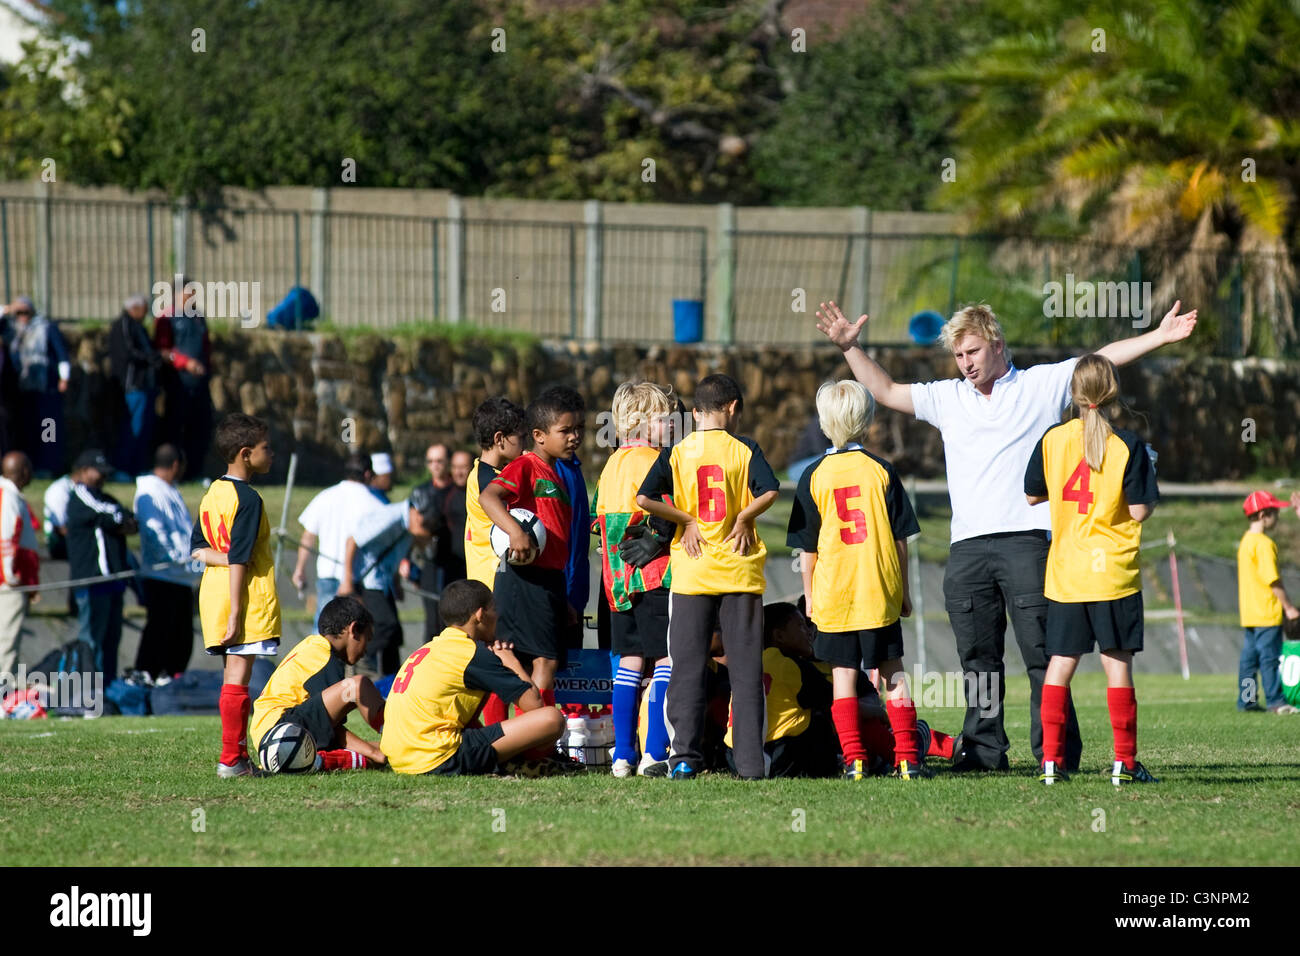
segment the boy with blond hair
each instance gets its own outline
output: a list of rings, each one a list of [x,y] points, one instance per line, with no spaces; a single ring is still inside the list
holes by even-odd
[[[636,504],[637,491],[659,457],[665,420],[672,410],[667,392],[650,382],[630,382],[619,385],[610,408],[619,444],[608,460],[598,481],[593,506],[595,517],[593,524],[601,539],[603,592],[610,610],[610,633],[613,652],[620,656],[613,687],[613,713],[615,737],[612,770],[614,777],[625,778],[632,775],[663,776],[667,771],[668,741],[663,712],[663,700],[670,672],[667,656],[669,589],[671,582],[668,547],[674,529],[670,523],[654,518]],[[649,700],[646,748],[638,766],[636,749],[637,699],[646,662],[653,661],[654,673],[647,695]]]
[[[869,756],[861,738],[857,686],[859,671],[879,668],[889,722],[894,734],[895,774],[906,781],[929,775],[923,764],[915,707],[909,693],[902,663],[903,643],[900,616],[910,616],[906,539],[920,530],[910,503],[891,464],[865,450],[860,443],[874,416],[875,404],[866,387],[853,380],[822,384],[816,398],[820,426],[834,446],[806,469],[800,479],[788,526],[787,544],[800,549],[805,602],[816,629],[814,656],[833,665],[831,715],[840,741],[847,780],[861,780],[868,776]]]

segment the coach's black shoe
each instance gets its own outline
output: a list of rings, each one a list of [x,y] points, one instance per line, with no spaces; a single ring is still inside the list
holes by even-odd
[[[1111,775],[1111,781],[1114,786],[1119,787],[1124,784],[1139,783],[1156,783],[1160,782],[1139,762],[1135,761],[1131,768],[1125,767],[1122,761],[1116,760],[1114,764]]]
[[[1038,780],[1045,785],[1050,786],[1056,783],[1064,782],[1068,782],[1070,779],[1069,775],[1060,765],[1053,761],[1044,761],[1041,767],[1041,771]]]
[[[990,766],[978,760],[977,756],[967,751],[959,753],[954,747],[954,754],[952,771],[959,773],[1009,771],[1009,762],[1005,753],[1000,755],[996,765]]]

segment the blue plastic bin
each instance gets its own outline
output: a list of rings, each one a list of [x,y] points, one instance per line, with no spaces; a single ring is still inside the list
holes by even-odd
[[[673,299],[674,338],[677,343],[697,343],[702,341],[704,329],[704,301],[698,300]]]

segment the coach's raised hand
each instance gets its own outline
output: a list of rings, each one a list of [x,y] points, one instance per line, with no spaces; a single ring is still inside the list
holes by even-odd
[[[820,304],[820,309],[816,312],[818,329],[844,352],[858,344],[859,335],[870,317],[865,313],[855,322],[851,324],[833,301],[829,303],[824,302]]]
[[[1162,320],[1158,330],[1167,345],[1187,339],[1195,328],[1198,310],[1194,309],[1187,313],[1179,314],[1178,310],[1181,304],[1181,300],[1176,300],[1172,307]]]

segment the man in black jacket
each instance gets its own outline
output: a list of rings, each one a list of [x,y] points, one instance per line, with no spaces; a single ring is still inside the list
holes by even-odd
[[[113,469],[101,450],[87,450],[78,457],[73,468],[74,483],[67,510],[67,539],[70,578],[76,580],[105,576],[128,570],[126,537],[136,532],[137,524],[132,512],[102,490],[102,484]],[[90,584],[77,589],[85,593],[89,602],[91,642],[95,649],[95,669],[103,673],[106,686],[116,678],[118,649],[120,643],[125,579]]]
[[[147,471],[153,425],[158,370],[163,362],[160,354],[155,351],[143,326],[148,304],[144,296],[134,295],[125,300],[123,311],[111,326],[108,341],[112,377],[122,390],[125,406],[118,446],[115,456],[119,480],[126,481]]]

